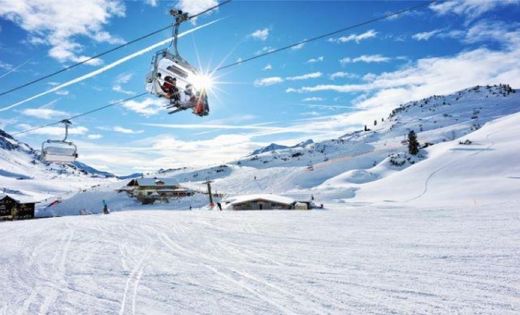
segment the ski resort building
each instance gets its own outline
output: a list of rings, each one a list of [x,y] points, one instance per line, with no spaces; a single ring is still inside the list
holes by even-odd
[[[14,199],[8,195],[0,194],[0,220],[10,220],[27,219],[34,218],[35,208],[35,201]]]
[[[253,195],[244,195],[238,196],[231,198],[224,202],[224,208],[232,210],[258,210],[295,209],[296,202],[294,199],[287,197],[271,194],[255,194]],[[300,210],[303,205],[299,204]]]
[[[168,198],[193,196],[194,192],[193,190],[186,188],[180,186],[176,180],[168,178],[157,178],[143,178],[133,179],[123,188],[119,191],[126,191],[132,196],[136,198],[144,204],[150,204],[158,200],[167,202]]]

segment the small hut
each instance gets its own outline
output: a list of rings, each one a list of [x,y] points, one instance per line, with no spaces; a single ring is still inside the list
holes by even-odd
[[[270,210],[295,209],[295,200],[291,198],[272,194],[255,194],[251,195],[246,195],[236,196],[225,201],[224,204],[227,209],[238,210]]]
[[[22,199],[18,198],[16,199],[8,195],[4,194],[0,194],[0,220],[12,220],[27,219],[34,218],[35,210],[35,206],[36,202],[25,198]]]

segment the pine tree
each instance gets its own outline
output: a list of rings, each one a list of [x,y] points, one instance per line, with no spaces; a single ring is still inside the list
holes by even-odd
[[[374,126],[378,125],[377,124],[377,120],[374,120]]]
[[[408,147],[409,153],[413,155],[417,155],[419,151],[419,142],[417,141],[417,137],[416,133],[412,130],[408,133]]]

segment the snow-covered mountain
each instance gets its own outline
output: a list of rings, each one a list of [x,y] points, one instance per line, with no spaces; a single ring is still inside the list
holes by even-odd
[[[360,130],[346,134],[338,138],[317,142],[309,140],[291,147],[282,147],[275,144],[259,149],[257,153],[226,164],[205,168],[163,169],[149,176],[174,178],[183,185],[199,190],[205,189],[204,181],[213,179],[213,190],[226,195],[253,193],[277,193],[307,198],[311,195],[324,202],[369,201],[412,199],[418,196],[424,201],[425,190],[431,194],[428,198],[435,198],[434,192],[455,196],[471,196],[474,203],[478,198],[464,190],[470,186],[475,191],[479,191],[475,185],[463,185],[468,180],[478,178],[483,186],[487,180],[498,189],[505,188],[516,175],[520,162],[511,150],[520,150],[517,138],[519,131],[511,127],[520,123],[520,93],[506,85],[492,86],[477,86],[444,96],[434,96],[400,105],[387,117],[382,117],[366,131]],[[9,177],[10,183],[0,182],[6,187],[21,187],[14,184],[16,177],[37,178],[49,178],[50,185],[56,185],[56,177],[84,179],[85,175],[58,171],[33,159],[35,154],[30,148],[17,143],[14,139],[5,136],[6,147],[18,145],[17,149],[3,149],[0,153],[7,154],[3,160],[10,160],[8,172],[15,175]],[[124,185],[126,181],[114,179],[101,181],[98,177],[95,187],[88,191],[88,198],[77,196],[70,200],[90,202],[96,210],[103,199],[122,208],[130,203],[114,192],[117,187]],[[406,137],[410,130],[414,130],[421,145],[420,153],[415,156],[408,155]],[[449,170],[443,164],[456,165],[458,169],[443,174],[444,178],[437,178],[439,168]],[[430,185],[433,177],[450,190],[449,194]],[[502,189],[508,193],[520,192],[518,185],[510,189]],[[453,174],[459,174],[459,178],[450,185],[449,178]],[[486,196],[503,196],[491,189]],[[399,187],[408,187],[402,195],[396,192]],[[41,175],[29,175],[35,169],[41,170]],[[11,165],[20,165],[19,159],[26,169],[15,168]],[[506,171],[512,171],[509,177],[504,175]],[[507,149],[502,145],[497,142],[509,144]],[[498,157],[504,162],[495,164]],[[463,171],[470,164],[472,169]],[[62,208],[68,209],[65,201]],[[0,178],[6,178],[5,172]],[[179,202],[179,207],[186,206]]]
[[[271,150],[273,145],[260,149],[258,154],[251,155],[223,166],[204,169],[190,169],[161,174],[177,178],[181,182],[197,186],[203,180],[210,179],[215,180],[214,187],[220,191],[231,194],[270,192],[298,195],[314,195],[326,200],[341,200],[354,197],[368,182],[377,182],[387,177],[392,176],[413,165],[411,169],[404,174],[410,174],[422,164],[437,155],[452,156],[445,152],[441,154],[437,150],[444,143],[458,148],[459,142],[472,138],[471,134],[491,122],[520,111],[520,94],[508,85],[496,85],[494,86],[477,86],[444,96],[434,96],[404,104],[395,109],[388,117],[382,117],[367,131],[361,130],[344,135],[337,139],[332,139],[315,143],[310,141],[301,145]],[[410,156],[407,152],[406,136],[410,130],[415,130],[422,148],[418,156]],[[514,165],[502,165],[502,167],[515,167],[520,163],[516,160],[507,160]],[[472,145],[461,147],[470,152]],[[511,134],[513,140],[518,134]]]
[[[300,147],[302,148],[315,142],[311,139],[309,139],[292,146],[287,146],[274,143],[272,143],[269,145],[255,150],[248,156],[253,156],[264,153],[271,152],[278,150],[281,150],[291,148],[296,148]]]
[[[50,163],[44,163],[39,158],[39,153],[26,143],[20,142],[4,131],[0,129],[0,192],[6,192],[10,194],[14,197],[22,197],[39,201],[59,195],[62,196],[98,184],[108,177],[114,177],[109,173],[99,171],[83,163],[79,162],[69,165],[61,165]]]

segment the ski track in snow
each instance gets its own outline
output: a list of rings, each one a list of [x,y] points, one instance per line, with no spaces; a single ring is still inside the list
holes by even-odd
[[[422,197],[427,194],[428,190],[428,187],[431,181],[434,177],[436,175],[440,172],[456,162],[459,162],[460,158],[455,160],[454,160],[442,166],[431,173],[426,179],[424,183],[424,188],[422,192],[418,195],[415,197],[406,200],[400,201],[403,202],[410,202],[418,199]],[[486,146],[486,148],[470,154],[469,155],[464,157],[465,158],[472,157],[477,155],[487,150],[492,149],[495,144],[495,142],[490,139],[491,135],[500,133],[500,130],[487,134],[486,136],[486,140],[490,142],[488,146]]]
[[[0,314],[38,314],[61,313],[85,314],[218,313],[234,314],[255,313],[274,314],[429,313],[484,313],[511,314],[520,311],[520,272],[518,247],[519,235],[516,206],[512,204],[493,208],[452,209],[410,208],[393,204],[391,209],[380,206],[348,208],[336,206],[329,211],[225,212],[130,211],[105,215],[81,216],[3,223],[9,232],[0,255],[0,282],[3,294],[0,298]]]

